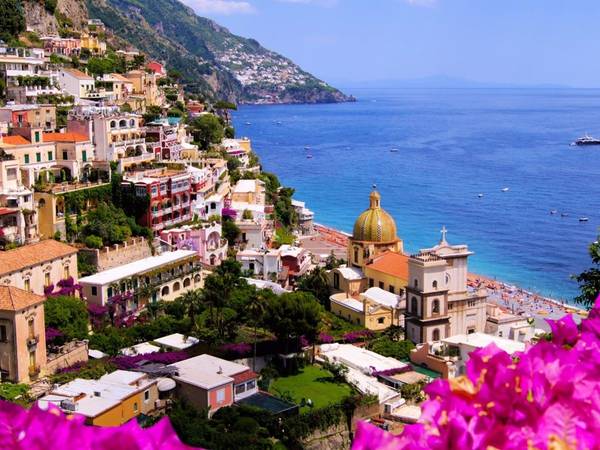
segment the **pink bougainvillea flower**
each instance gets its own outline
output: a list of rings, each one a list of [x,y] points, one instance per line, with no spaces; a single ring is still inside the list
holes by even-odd
[[[395,437],[373,426],[364,424],[358,427],[352,450],[399,449],[440,449],[511,450],[530,449],[541,450],[600,449],[600,315],[600,296],[586,320],[578,327],[571,316],[555,321],[549,321],[552,332],[552,341],[543,340],[526,348],[525,352],[509,356],[494,345],[471,353],[466,366],[466,375],[450,380],[436,380],[425,388],[428,399],[422,406],[422,414],[418,424],[405,426],[402,434]]]
[[[0,448],[16,450],[46,450],[50,448],[88,450],[184,450],[193,448],[180,442],[167,417],[162,419],[149,429],[141,429],[135,420],[119,427],[105,428],[86,426],[82,416],[66,416],[56,407],[51,405],[46,409],[36,405],[28,410],[12,403],[0,402]]]

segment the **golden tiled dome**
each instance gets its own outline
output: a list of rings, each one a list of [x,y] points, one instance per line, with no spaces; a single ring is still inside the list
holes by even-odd
[[[359,216],[355,223],[353,231],[353,240],[357,241],[380,242],[392,242],[398,240],[397,235],[397,228],[394,220],[380,205],[381,196],[376,190],[370,193],[370,207]]]

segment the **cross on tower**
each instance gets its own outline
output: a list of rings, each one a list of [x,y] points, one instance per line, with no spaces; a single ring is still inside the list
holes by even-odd
[[[448,231],[444,225],[440,231],[442,235],[442,237],[440,243],[447,243],[446,238],[447,233]]]

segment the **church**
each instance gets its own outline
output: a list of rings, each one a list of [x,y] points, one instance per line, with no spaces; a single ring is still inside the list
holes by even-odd
[[[348,309],[368,289],[377,288],[399,296],[402,300],[406,338],[416,343],[438,340],[457,334],[466,334],[484,331],[486,323],[486,290],[472,291],[467,287],[468,257],[473,254],[466,245],[450,245],[447,241],[447,229],[443,229],[440,244],[428,249],[424,249],[413,255],[405,255],[403,241],[398,235],[395,220],[381,207],[381,195],[374,189],[369,196],[369,207],[356,220],[347,250],[348,266],[330,270],[329,278],[336,304],[336,314],[345,317],[343,298],[347,299]]]

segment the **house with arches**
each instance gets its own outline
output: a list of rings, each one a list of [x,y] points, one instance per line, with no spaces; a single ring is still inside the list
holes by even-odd
[[[228,241],[222,237],[222,228],[220,223],[214,222],[204,223],[191,226],[187,225],[167,230],[161,231],[160,236],[161,244],[166,251],[170,251],[174,249],[179,249],[192,250],[196,251],[201,262],[207,266],[217,266],[227,257]]]
[[[420,250],[417,254],[411,255],[408,260],[408,272],[409,284],[405,287],[407,304],[406,319],[406,337],[415,343],[439,341],[455,335],[481,333],[485,331],[487,316],[486,311],[487,289],[470,289],[467,284],[468,264],[466,259],[473,254],[466,245],[450,245],[446,239],[447,230],[443,228],[440,243],[432,248]]]
[[[172,301],[187,292],[202,287],[203,282],[201,272],[202,268],[196,251],[191,250],[176,250],[136,261],[82,278],[78,281],[82,287],[82,295],[88,303],[104,306],[114,305],[120,314],[138,311],[144,309],[148,304],[160,301]]]

